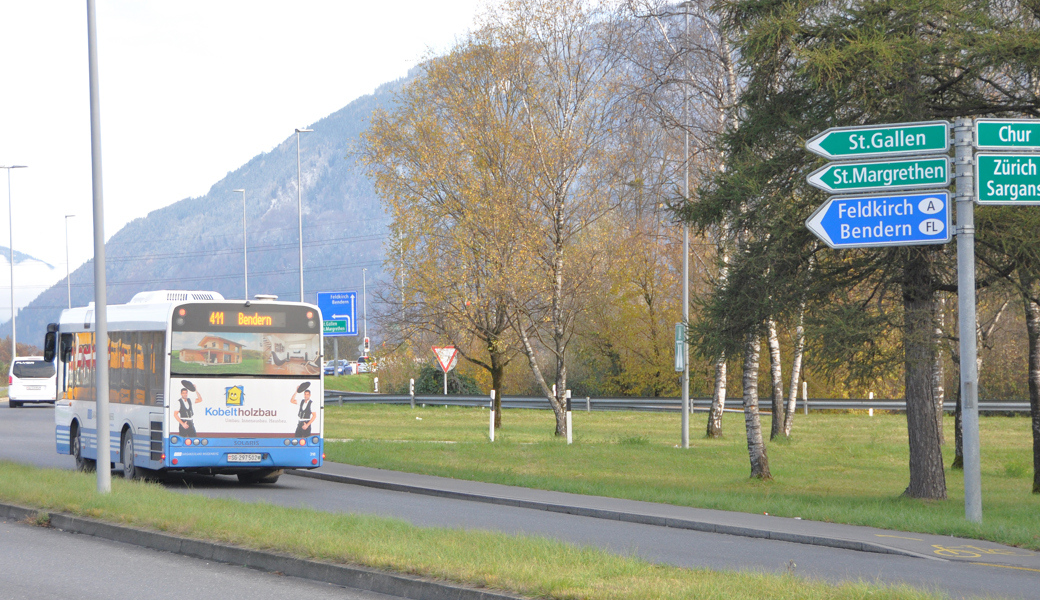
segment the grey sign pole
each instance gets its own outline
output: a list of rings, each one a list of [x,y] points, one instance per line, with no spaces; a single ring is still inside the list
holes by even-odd
[[[954,130],[956,178],[957,220],[956,224],[959,328],[960,345],[961,411],[966,520],[973,522],[982,522],[980,450],[977,390],[977,358],[974,230],[974,210],[973,122],[971,118],[961,118],[956,121]]]
[[[95,332],[95,377],[97,449],[97,488],[100,493],[111,492],[109,393],[107,311],[102,172],[100,133],[100,118],[96,31],[96,17],[94,0],[87,0],[88,51],[93,203],[94,244]]]

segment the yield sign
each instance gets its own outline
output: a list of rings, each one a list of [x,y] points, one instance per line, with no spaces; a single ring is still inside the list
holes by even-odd
[[[446,373],[452,370],[456,366],[458,359],[458,350],[453,346],[447,346],[445,347],[432,347],[442,371]]]

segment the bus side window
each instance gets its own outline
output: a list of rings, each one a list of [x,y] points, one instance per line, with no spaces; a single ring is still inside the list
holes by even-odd
[[[156,406],[163,406],[166,382],[165,363],[166,353],[165,332],[157,332],[152,334],[153,346],[151,380],[150,390]]]
[[[144,340],[151,335],[148,333],[134,332],[132,344],[133,350],[133,404],[146,404],[146,399],[148,395],[148,382],[147,375],[145,371],[145,363],[146,355],[144,346],[145,344]]]

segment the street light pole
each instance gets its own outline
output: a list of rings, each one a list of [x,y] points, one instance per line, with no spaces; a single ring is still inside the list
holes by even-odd
[[[682,392],[681,446],[685,449],[689,448],[689,422],[690,410],[689,381],[690,371],[688,345],[684,334]],[[688,117],[688,98],[687,87],[689,78],[688,61],[684,54],[683,59],[686,81],[683,85],[683,99],[682,116],[683,120],[685,156],[684,165],[684,202],[689,202],[689,165],[690,155]],[[688,328],[689,324],[689,226],[684,218],[683,225],[683,259],[682,263],[683,285],[682,293],[683,315],[683,326]],[[684,2],[685,33],[684,46],[689,43],[689,2]]]
[[[28,167],[24,165],[0,166],[0,168],[7,169],[8,189],[9,225],[9,249],[10,271],[11,320],[12,338],[12,362],[17,355],[16,346],[16,311],[14,293],[14,267],[15,265],[13,255],[13,226],[11,188],[11,179],[10,175],[11,169],[24,168]]]
[[[248,271],[247,248],[247,241],[246,237],[247,233],[246,226],[246,212],[245,189],[236,189],[232,192],[242,192],[243,212],[243,242],[244,264],[244,297],[247,302],[249,300],[248,289]]]
[[[298,128],[295,129],[297,140],[297,155],[298,177],[298,204],[299,226],[299,260],[300,282],[300,303],[304,302],[303,258],[302,227],[302,181],[300,163],[300,133],[305,132],[312,132],[312,129],[304,129]]]
[[[65,231],[66,253],[67,276],[68,306],[71,310],[71,293],[70,270],[69,255],[68,232],[68,219],[76,215],[65,215]]]
[[[363,268],[363,312],[364,334],[364,338],[368,340],[367,331],[367,268]]]
[[[99,493],[106,494],[111,492],[111,419],[109,411],[109,342],[107,316],[107,292],[105,260],[104,213],[100,129],[100,109],[97,53],[95,0],[87,0],[88,50],[92,176],[93,217],[94,233],[94,288],[95,296],[94,319],[94,344],[96,372],[95,380],[96,452],[97,489]]]

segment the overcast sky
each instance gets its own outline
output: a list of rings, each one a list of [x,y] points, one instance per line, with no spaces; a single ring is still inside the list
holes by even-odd
[[[268,151],[301,127],[311,124],[385,82],[399,78],[426,55],[443,51],[471,27],[485,0],[371,2],[339,0],[268,1],[264,0],[97,0],[97,15],[106,238],[128,222],[186,197],[203,195],[216,181],[260,152]],[[92,256],[91,170],[85,0],[14,1],[0,0],[0,165],[23,164],[30,167],[11,172],[15,249],[52,263],[63,278],[65,269],[64,214],[74,214],[69,231],[73,270]],[[0,246],[8,243],[6,172],[0,170]]]

